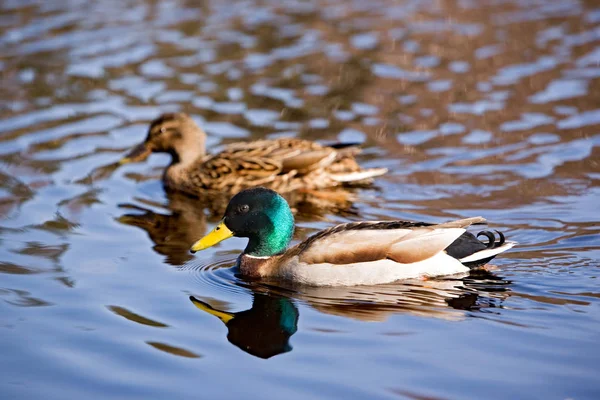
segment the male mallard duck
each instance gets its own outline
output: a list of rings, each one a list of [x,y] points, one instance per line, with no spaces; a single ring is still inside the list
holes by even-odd
[[[241,274],[252,277],[271,277],[312,285],[352,285],[389,283],[397,280],[454,274],[468,272],[470,267],[483,265],[500,253],[512,247],[517,243],[504,240],[504,235],[498,232],[500,239],[496,242],[493,233],[486,231],[478,233],[488,237],[489,243],[483,243],[465,229],[470,225],[484,223],[482,216],[438,224],[430,224],[422,222],[390,221],[357,222],[342,224],[319,232],[286,251],[294,230],[294,218],[287,203],[276,191],[260,187],[241,191],[230,200],[223,219],[210,233],[195,243],[190,250],[193,252],[205,249],[233,236],[249,238],[248,245],[237,261]]]
[[[324,146],[311,141],[291,138],[229,144],[222,152],[209,156],[205,152],[206,133],[185,113],[168,113],[152,121],[146,140],[131,151],[120,163],[143,161],[153,152],[165,152],[171,154],[172,161],[165,171],[163,179],[167,187],[194,195],[210,191],[236,193],[242,189],[259,185],[266,186],[284,193],[300,189],[318,189],[338,186],[348,183],[367,183],[372,178],[387,173],[385,168],[362,169],[353,158],[359,150],[353,146],[341,144],[330,146]]]

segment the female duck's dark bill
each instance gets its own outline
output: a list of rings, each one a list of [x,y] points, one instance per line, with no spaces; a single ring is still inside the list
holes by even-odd
[[[197,252],[213,246],[218,243],[231,237],[235,234],[225,225],[224,221],[220,221],[217,225],[212,231],[202,238],[195,243],[193,245],[190,250],[191,254]]]
[[[143,161],[148,158],[151,153],[151,148],[146,145],[146,143],[141,143],[133,148],[128,154],[119,161],[119,164],[125,164],[133,162],[139,162]]]

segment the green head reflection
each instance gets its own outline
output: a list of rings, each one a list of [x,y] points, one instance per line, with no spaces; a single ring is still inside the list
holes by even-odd
[[[252,306],[249,310],[233,313],[218,310],[206,303],[190,295],[191,302],[199,309],[217,317],[228,327],[227,340],[247,353],[260,358],[267,359],[279,354],[291,351],[292,347],[289,343],[290,337],[296,332],[299,313],[293,302],[284,297],[255,293]]]

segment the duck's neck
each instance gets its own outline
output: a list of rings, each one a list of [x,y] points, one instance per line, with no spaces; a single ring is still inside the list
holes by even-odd
[[[244,251],[245,254],[255,257],[267,257],[282,253],[287,247],[289,240],[274,232],[271,236],[264,238],[258,238],[256,237],[250,238],[247,246]]]
[[[286,249],[291,239],[293,232],[293,218],[291,224],[283,223],[276,225],[271,225],[263,228],[261,231],[249,238],[249,241],[244,251],[245,254],[255,257],[268,257],[283,253]]]
[[[252,277],[256,278],[272,276],[276,275],[276,269],[277,263],[281,256],[281,255],[259,257],[243,253],[238,257],[237,264],[241,274],[248,277]]]
[[[196,161],[199,157],[203,157],[205,154],[205,143],[204,134],[199,131],[194,134],[189,134],[184,136],[185,139],[178,143],[178,144],[170,153],[172,157],[172,165],[177,164],[184,167],[190,165]]]

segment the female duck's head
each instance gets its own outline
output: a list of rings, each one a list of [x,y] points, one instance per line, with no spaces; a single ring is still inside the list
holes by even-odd
[[[288,204],[285,199],[273,190],[259,187],[245,190],[237,194],[230,200],[223,219],[211,232],[192,246],[191,251],[194,252],[208,248],[232,236],[250,238],[244,253],[253,256],[271,256],[284,252],[292,237],[294,228],[294,219]]]
[[[123,158],[118,162],[121,164],[144,161],[152,153],[158,153],[163,152],[171,154],[174,163],[180,162],[185,163],[193,162],[198,157],[205,154],[205,145],[206,135],[190,116],[184,113],[165,113],[151,122],[147,136],[144,142],[135,147]]]

